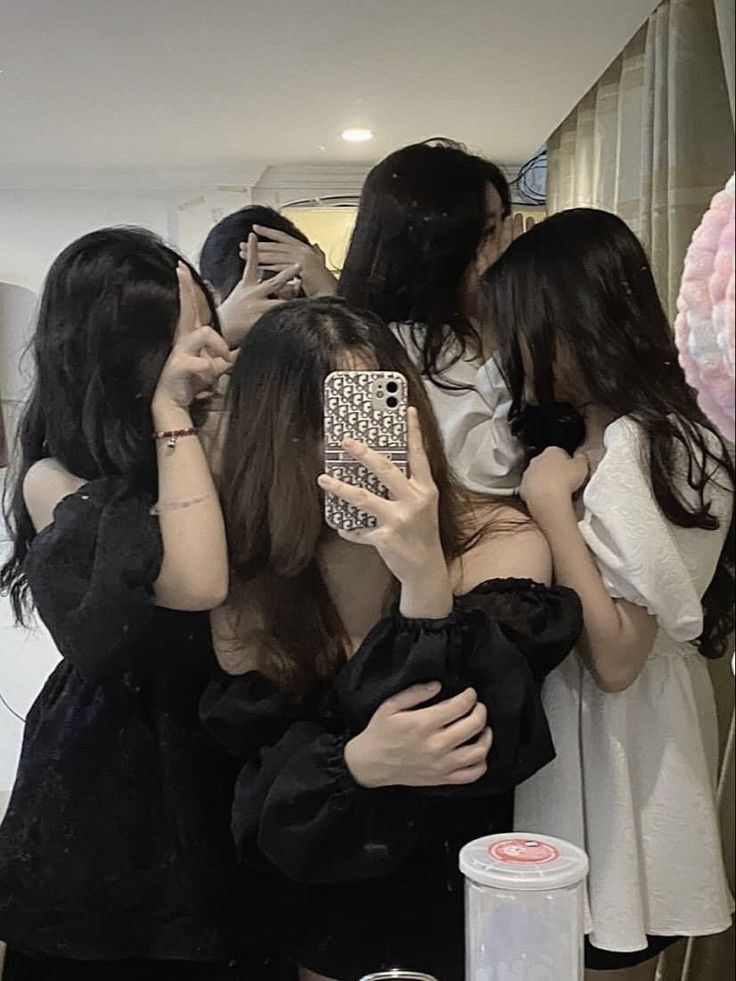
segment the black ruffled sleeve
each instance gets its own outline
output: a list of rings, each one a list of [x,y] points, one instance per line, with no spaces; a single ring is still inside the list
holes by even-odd
[[[337,689],[340,708],[350,734],[363,731],[376,709],[392,695],[415,684],[439,680],[443,687],[435,701],[448,699],[471,685],[488,710],[488,723],[495,734],[485,776],[475,783],[459,787],[424,788],[421,792],[434,797],[474,797],[505,792],[531,776],[554,758],[554,750],[539,691],[541,680],[568,655],[582,630],[582,612],[576,593],[561,587],[549,587],[527,580],[491,580],[456,601],[452,614],[443,620],[407,620],[397,612],[379,623],[338,677]]]
[[[402,788],[366,789],[355,783],[344,761],[344,748],[348,737],[339,721],[304,704],[296,705],[286,700],[269,681],[257,671],[237,677],[222,674],[212,682],[201,700],[201,717],[206,729],[244,764],[236,781],[232,828],[241,859],[258,866],[264,858],[292,880],[317,883],[341,882],[380,877],[397,867],[415,845],[425,806],[421,798]]]
[[[297,704],[288,701],[258,671],[234,678],[223,674],[213,681],[200,702],[203,725],[242,763],[234,794],[233,831],[242,859],[255,864],[265,859],[294,881],[342,882],[383,876],[395,869],[422,839],[429,819],[430,797],[464,798],[497,795],[510,789],[553,759],[554,752],[539,693],[539,679],[566,655],[581,632],[580,605],[574,593],[520,581],[486,583],[456,602],[452,615],[443,620],[408,620],[395,613],[378,624],[336,679],[336,711],[322,712],[307,700]],[[416,683],[434,680],[444,684],[439,698],[448,698],[472,684],[486,705],[494,736],[485,777],[465,787],[364,789],[354,782],[344,761],[345,742],[364,729],[377,707],[389,697]]]
[[[574,590],[559,586],[546,586],[532,580],[510,579],[494,579],[482,583],[459,601],[465,607],[481,609],[489,619],[493,620],[507,638],[525,657],[534,677],[539,683],[564,660],[580,637],[583,627],[582,605]]]
[[[138,641],[149,627],[156,611],[152,586],[160,570],[163,554],[158,522],[150,513],[153,497],[132,488],[126,479],[110,477],[91,481],[56,505],[52,523],[35,537],[25,563],[25,572],[39,615],[49,630],[62,656],[67,659],[87,678],[97,681],[125,667],[138,648]]]

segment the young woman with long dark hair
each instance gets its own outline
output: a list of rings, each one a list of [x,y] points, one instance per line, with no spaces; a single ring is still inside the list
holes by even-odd
[[[363,188],[354,229],[338,286],[338,293],[358,308],[370,310],[391,327],[422,375],[441,430],[448,459],[462,482],[476,490],[509,495],[518,491],[521,458],[507,426],[508,396],[500,374],[487,359],[492,352],[477,315],[476,296],[479,275],[503,252],[511,233],[511,197],[507,181],[500,167],[447,139],[409,145],[391,154],[369,171]]]
[[[246,338],[230,379],[219,481],[230,547],[231,592],[228,604],[212,616],[216,648],[224,671],[202,700],[203,723],[241,762],[233,809],[233,831],[244,861],[270,870],[284,899],[283,937],[305,969],[342,981],[382,968],[400,966],[428,971],[447,981],[463,978],[463,894],[457,863],[459,846],[477,835],[510,827],[513,788],[553,756],[537,691],[542,679],[571,649],[580,628],[578,600],[570,590],[550,587],[548,547],[535,526],[513,506],[466,491],[452,479],[425,389],[404,349],[379,319],[333,300],[293,300],[263,317]],[[358,441],[346,440],[343,448],[380,477],[391,493],[387,500],[323,475],[323,381],[332,370],[384,369],[402,372],[408,380],[410,477]],[[329,530],[322,514],[325,493],[358,505],[376,517],[375,529],[338,534]]]
[[[34,385],[21,422],[16,468],[7,486],[6,515],[12,546],[0,578],[21,625],[35,606],[63,656],[28,713],[17,778],[0,832],[0,936],[8,945],[4,981],[82,981],[86,979],[210,979],[269,976],[262,958],[241,975],[229,965],[237,941],[260,943],[263,927],[233,877],[235,859],[229,835],[229,799],[234,773],[229,759],[199,726],[198,701],[215,665],[205,611],[219,604],[227,593],[227,549],[219,500],[195,426],[201,402],[233,360],[218,328],[216,310],[199,275],[156,237],[142,230],[118,228],[88,233],[61,252],[46,277],[33,339]],[[244,918],[254,932],[244,935]]]
[[[733,463],[723,439],[702,412],[680,366],[674,340],[643,247],[621,219],[605,212],[580,208],[553,216],[516,241],[486,274],[480,289],[487,322],[499,345],[499,359],[512,396],[511,423],[530,404],[541,407],[563,400],[580,413],[580,444],[573,455],[555,446],[533,457],[523,479],[521,496],[551,545],[556,582],[576,589],[583,603],[585,628],[577,656],[568,658],[547,680],[544,697],[557,751],[556,762],[519,789],[516,822],[526,830],[557,834],[587,848],[591,864],[589,887],[591,927],[587,966],[625,978],[654,978],[657,954],[676,937],[720,932],[728,927],[733,906],[724,873],[714,792],[717,751],[716,713],[706,659],[726,652],[734,627]]]

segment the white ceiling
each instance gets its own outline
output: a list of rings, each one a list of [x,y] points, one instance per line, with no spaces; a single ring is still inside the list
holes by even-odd
[[[404,143],[441,134],[459,139],[501,162],[518,163],[527,159],[621,50],[656,4],[654,0],[119,0],[0,0],[0,187],[93,183],[100,174],[139,184],[210,182],[250,184],[266,164],[371,162]],[[369,145],[349,146],[338,135],[348,126],[369,126],[377,136]]]

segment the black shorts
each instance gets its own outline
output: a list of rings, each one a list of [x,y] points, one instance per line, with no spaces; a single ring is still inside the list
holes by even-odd
[[[585,944],[585,964],[586,968],[599,971],[618,970],[639,965],[656,957],[666,949],[674,944],[681,938],[676,936],[672,937],[653,936],[647,935],[648,947],[639,951],[622,953],[603,950],[592,945],[586,937]]]

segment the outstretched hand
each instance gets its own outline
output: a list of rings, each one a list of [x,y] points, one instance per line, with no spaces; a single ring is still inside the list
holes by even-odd
[[[261,268],[273,272],[280,273],[298,264],[301,270],[300,277],[304,291],[308,297],[331,295],[337,291],[337,280],[327,268],[325,254],[318,246],[300,240],[283,231],[255,224],[254,229],[260,239],[258,243],[258,260]]]

